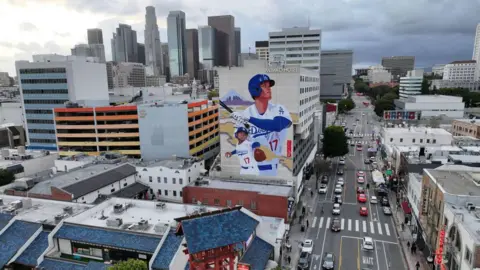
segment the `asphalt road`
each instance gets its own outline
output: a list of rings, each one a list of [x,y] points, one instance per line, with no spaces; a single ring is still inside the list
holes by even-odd
[[[392,216],[385,216],[380,205],[370,203],[370,198],[373,193],[372,188],[366,192],[368,199],[367,203],[358,203],[356,191],[358,186],[363,186],[367,184],[358,184],[356,175],[357,171],[362,170],[366,173],[366,180],[371,182],[371,176],[369,166],[364,164],[364,160],[367,156],[368,145],[372,145],[372,130],[377,134],[380,130],[380,124],[373,121],[374,112],[372,108],[364,106],[362,102],[367,101],[364,96],[352,96],[357,107],[339,123],[345,122],[347,127],[354,130],[354,134],[360,134],[364,136],[352,139],[356,142],[360,142],[364,145],[362,151],[357,151],[355,146],[350,146],[350,152],[346,157],[346,165],[340,165],[337,158],[332,163],[333,171],[329,178],[327,194],[319,194],[315,213],[310,217],[308,230],[306,238],[314,240],[314,245],[310,269],[315,270],[322,269],[322,262],[323,254],[330,252],[336,255],[335,269],[351,270],[355,269],[360,270],[365,269],[380,270],[395,269],[402,270],[407,269],[402,255],[396,234]],[[338,177],[344,177],[345,184],[342,192],[343,202],[340,215],[336,216],[332,215],[334,188]],[[362,249],[362,239],[366,236],[372,237],[376,248],[372,251],[366,251]],[[341,232],[332,232],[330,226],[335,216],[341,220]],[[359,212],[360,206],[368,207],[368,217],[360,216]],[[340,176],[336,175],[337,168],[344,168],[344,175]]]

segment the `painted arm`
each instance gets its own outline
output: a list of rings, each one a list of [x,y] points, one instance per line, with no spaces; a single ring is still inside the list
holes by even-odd
[[[238,152],[235,150],[234,149],[231,153],[230,151],[231,155],[234,155]]]
[[[280,132],[281,131],[286,128],[290,127],[291,123],[293,122],[289,119],[285,117],[281,116],[277,116],[272,119],[257,119],[259,118],[250,117],[249,122],[261,129],[268,131]]]

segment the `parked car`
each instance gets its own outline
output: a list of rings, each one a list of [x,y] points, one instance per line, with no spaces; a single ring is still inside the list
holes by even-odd
[[[320,184],[318,191],[319,194],[326,194],[327,192],[328,186],[325,184]]]
[[[334,218],[332,222],[331,229],[332,231],[337,232],[341,231],[341,222],[339,218]]]
[[[302,252],[306,252],[311,253],[313,252],[313,249],[314,243],[312,239],[305,239],[303,243]]]
[[[373,204],[377,204],[377,197],[375,196],[371,196],[370,203]]]
[[[384,197],[382,197],[381,201],[381,205],[384,206],[390,206],[388,199],[385,195]]]
[[[326,183],[324,184],[328,183],[328,176],[327,175],[323,175],[321,181],[321,183]]]
[[[297,265],[297,268],[300,270],[305,270],[309,269],[310,265],[311,257],[311,253],[305,252],[301,252]]]
[[[385,215],[392,215],[392,212],[390,207],[385,206],[384,208],[383,206],[383,211]]]
[[[336,268],[335,267],[335,256],[334,254],[330,252],[326,252],[323,258],[322,267],[324,269],[328,269],[328,270]]]
[[[360,170],[361,171],[357,171],[357,177],[364,176],[365,176],[365,172]]]
[[[341,185],[336,185],[334,191],[335,194],[341,194],[343,191],[343,189]]]
[[[361,216],[368,216],[368,211],[367,207],[362,206],[362,208],[361,206],[359,212]]]
[[[357,181],[360,185],[361,184],[365,183],[365,178],[363,176],[359,176],[357,179]]]
[[[358,188],[357,186],[357,194],[364,194],[365,193],[365,189],[364,188],[359,186]]]
[[[371,160],[369,159],[365,159],[364,162],[366,164],[370,164],[371,162]]]
[[[365,194],[363,193],[359,193],[361,194],[358,194],[357,198],[358,202],[362,203],[366,203],[367,202],[367,198]]]
[[[374,250],[374,246],[373,239],[370,237],[364,237],[362,241],[362,248],[365,250]]]
[[[342,196],[340,195],[335,195],[334,199],[333,200],[334,203],[337,203],[341,205],[343,204]]]
[[[337,171],[337,175],[343,175],[344,173],[345,172],[341,169],[338,169]]]
[[[338,177],[337,180],[337,185],[341,185],[343,188],[345,181],[344,183],[344,178],[342,177]]]

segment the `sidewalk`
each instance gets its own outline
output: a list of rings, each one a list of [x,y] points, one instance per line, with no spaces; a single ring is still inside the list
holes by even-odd
[[[302,195],[301,195],[299,204],[297,206],[296,211],[296,215],[295,219],[290,224],[290,230],[288,234],[289,240],[290,245],[291,243],[291,252],[287,252],[284,248],[282,254],[282,269],[296,269],[296,265],[298,261],[300,254],[301,248],[300,244],[303,242],[306,237],[307,233],[311,226],[312,222],[312,217],[314,213],[314,208],[316,204],[318,193],[316,190],[315,185],[316,178],[314,174],[305,184]],[[309,226],[305,228],[305,232],[301,232],[301,225],[299,222],[299,217],[302,212],[302,208],[305,204],[306,214],[304,220],[309,220]],[[287,259],[286,259],[289,255],[291,259],[291,264],[288,264]],[[313,192],[313,198],[310,194],[309,187]]]
[[[431,266],[427,263],[426,259],[421,251],[417,250],[416,254],[411,253],[410,249],[407,245],[407,242],[413,243],[414,241],[411,231],[409,226],[404,226],[403,232],[401,224],[402,224],[404,220],[404,215],[403,211],[400,206],[396,206],[396,194],[392,191],[390,198],[390,202],[393,207],[392,207],[397,236],[401,247],[402,254],[408,268],[414,270],[416,265],[417,261],[420,262],[420,269],[431,269]]]

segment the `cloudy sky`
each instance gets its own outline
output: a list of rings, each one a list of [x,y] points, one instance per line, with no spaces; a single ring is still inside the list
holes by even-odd
[[[31,60],[31,54],[48,53],[69,54],[72,46],[77,43],[86,43],[86,28],[102,28],[106,48],[107,60],[111,59],[110,40],[116,26],[120,23],[130,24],[137,32],[139,42],[144,42],[144,15],[146,6],[153,5],[156,9],[162,42],[166,42],[166,16],[170,10],[183,10],[186,14],[188,29],[207,24],[207,16],[227,14],[235,15],[235,25],[242,28],[242,52],[248,52],[256,40],[266,40],[269,32],[292,26],[307,26],[309,21],[312,28],[323,29],[322,44],[323,49],[354,49],[354,66],[359,67],[379,63],[382,56],[399,55],[415,55],[417,67],[429,67],[435,64],[458,60],[471,59],[476,25],[480,22],[480,0],[282,0],[107,0],[0,0],[0,22],[2,33],[0,40],[0,71],[6,71],[14,75],[14,60]]]

